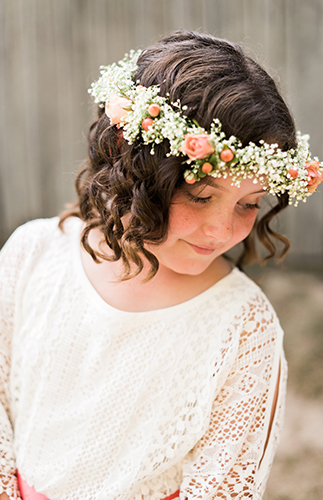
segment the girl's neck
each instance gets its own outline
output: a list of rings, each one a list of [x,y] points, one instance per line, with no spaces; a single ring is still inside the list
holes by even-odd
[[[82,261],[85,272],[92,285],[105,302],[118,309],[130,312],[141,312],[166,308],[173,306],[191,299],[205,291],[232,271],[232,265],[221,256],[215,259],[203,273],[196,275],[179,274],[163,266],[160,267],[157,273],[151,280],[145,281],[150,268],[147,262],[143,270],[138,276],[125,281],[119,281],[124,272],[122,261],[112,262],[104,261],[99,264],[95,263],[88,253],[82,248]],[[90,243],[93,248],[97,250],[101,235],[93,230],[91,236]]]

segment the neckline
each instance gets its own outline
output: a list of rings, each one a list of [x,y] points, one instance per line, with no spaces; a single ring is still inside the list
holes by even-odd
[[[205,302],[213,294],[215,290],[225,288],[231,280],[242,274],[237,267],[233,267],[229,273],[219,280],[210,287],[190,299],[168,307],[144,311],[129,311],[117,308],[111,305],[102,298],[90,281],[85,271],[82,260],[81,255],[80,234],[82,221],[75,218],[74,224],[71,228],[71,236],[73,245],[72,258],[72,263],[81,286],[87,296],[97,308],[114,316],[134,317],[153,316],[159,315],[166,316],[175,314],[195,308],[201,303]]]

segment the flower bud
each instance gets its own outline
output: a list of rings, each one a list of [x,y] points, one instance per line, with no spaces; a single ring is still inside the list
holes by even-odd
[[[157,104],[150,104],[148,108],[148,113],[153,117],[157,117],[159,115],[160,111],[160,106]]]
[[[185,181],[189,184],[194,184],[196,181],[195,177],[193,173],[189,173],[185,178]]]
[[[296,179],[298,175],[298,170],[293,168],[290,168],[288,171],[289,175],[294,179]]]
[[[234,157],[234,153],[229,148],[225,148],[220,154],[220,157],[222,161],[226,162],[230,162]]]
[[[206,174],[209,174],[213,169],[213,167],[211,163],[207,162],[205,162],[202,167],[202,172]]]
[[[144,130],[148,131],[149,127],[153,125],[153,122],[152,118],[147,118],[142,121],[141,125]]]

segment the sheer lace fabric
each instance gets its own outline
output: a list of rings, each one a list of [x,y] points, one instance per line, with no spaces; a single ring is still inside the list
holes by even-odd
[[[261,499],[280,431],[286,376],[286,366],[282,349],[282,332],[271,305],[257,286],[237,270],[194,299],[170,308],[142,313],[127,313],[111,307],[99,297],[88,281],[82,268],[79,252],[80,220],[70,219],[63,234],[57,227],[57,219],[34,221],[18,229],[7,243],[0,256],[0,430],[0,491],[6,491],[12,499],[19,498],[14,470],[16,466],[25,481],[37,491],[54,500],[159,500],[180,490],[180,499],[214,498]],[[270,417],[276,385],[279,379],[278,401],[270,433]]]

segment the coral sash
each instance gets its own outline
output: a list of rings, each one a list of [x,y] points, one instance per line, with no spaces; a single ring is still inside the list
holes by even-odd
[[[173,499],[179,498],[180,492],[180,490],[177,490],[176,492],[168,496],[163,498],[162,500],[175,500]]]
[[[17,470],[18,483],[21,495],[23,500],[50,500],[45,496],[37,492],[23,480],[18,471]]]
[[[45,496],[37,492],[23,480],[18,471],[17,470],[18,483],[21,495],[23,500],[50,500]],[[168,496],[161,500],[173,500],[180,497],[179,496],[180,491],[179,490],[174,493]]]

